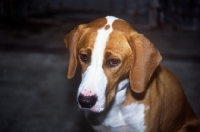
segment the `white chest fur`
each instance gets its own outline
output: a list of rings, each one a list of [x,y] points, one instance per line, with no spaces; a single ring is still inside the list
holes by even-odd
[[[124,102],[125,98],[126,89],[124,89],[117,93],[114,101],[111,107],[105,111],[99,114],[96,114],[92,115],[93,121],[96,117],[96,121],[97,119],[98,123],[94,125],[92,124],[93,128],[99,132],[123,132],[121,131],[128,132],[144,132],[145,128],[144,123],[144,114],[145,106],[142,104],[133,103],[133,104],[127,106],[123,106],[122,103]],[[91,114],[88,110],[86,113],[86,117],[90,115]],[[125,80],[120,84],[122,85],[128,81],[129,80]],[[90,119],[87,120],[92,123]],[[120,89],[120,85],[119,83],[119,87]]]

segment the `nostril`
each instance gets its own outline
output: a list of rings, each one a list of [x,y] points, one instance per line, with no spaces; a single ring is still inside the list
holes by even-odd
[[[95,104],[97,100],[97,96],[96,95],[90,96],[85,96],[82,94],[80,94],[78,98],[79,104],[80,104],[82,108],[90,108],[95,105]]]

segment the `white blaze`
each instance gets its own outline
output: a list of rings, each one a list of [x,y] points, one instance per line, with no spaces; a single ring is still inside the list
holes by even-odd
[[[80,93],[84,93],[82,94],[89,92],[90,90],[92,94],[96,94],[98,99],[96,103],[90,110],[97,112],[98,112],[102,111],[104,106],[105,100],[105,94],[107,83],[107,78],[102,67],[103,63],[104,56],[104,52],[106,47],[107,39],[108,41],[109,36],[113,29],[112,28],[112,23],[118,18],[110,16],[108,16],[106,17],[107,21],[107,24],[102,28],[97,31],[97,34],[96,39],[94,44],[94,48],[92,52],[91,60],[91,64],[90,65],[82,76],[82,81],[79,87],[78,93],[77,97]],[[106,30],[105,27],[107,25],[109,25],[110,28]]]

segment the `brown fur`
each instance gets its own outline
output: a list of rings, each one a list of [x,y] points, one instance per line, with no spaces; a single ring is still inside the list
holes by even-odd
[[[108,84],[106,88],[106,99],[105,108],[108,108],[114,97],[115,97],[117,85],[122,79],[129,78],[130,82],[130,86],[127,90],[126,99],[123,104],[124,106],[129,105],[134,102],[145,105],[145,120],[146,132],[200,132],[200,122],[190,106],[178,80],[172,73],[165,68],[159,65],[162,58],[160,54],[150,41],[142,35],[137,33],[129,24],[122,20],[115,20],[112,26],[114,31],[110,35],[105,49],[103,67],[105,73],[108,80]],[[106,25],[106,18],[101,18],[89,23],[80,25],[69,33],[64,40],[69,52],[68,78],[72,78],[74,76],[77,65],[80,64],[82,68],[82,73],[84,73],[89,65],[89,63],[81,63],[79,56],[81,54],[86,54],[91,56],[95,40],[97,34],[97,30],[105,26],[106,29],[110,29],[110,26]],[[122,60],[118,67],[110,68],[105,64],[110,58],[116,58]]]

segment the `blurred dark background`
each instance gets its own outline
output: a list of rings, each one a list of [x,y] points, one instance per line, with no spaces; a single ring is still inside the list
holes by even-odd
[[[200,0],[105,0],[12,0],[0,0],[0,132],[90,132],[92,129],[85,120],[80,110],[78,109],[76,101],[76,93],[80,80],[80,68],[74,78],[70,80],[66,80],[67,66],[67,52],[63,40],[67,33],[79,24],[83,23],[87,23],[99,17],[104,17],[108,15],[113,15],[123,19],[130,23],[138,32],[144,34],[157,48],[161,53],[163,57],[162,64],[172,71],[179,79],[188,98],[196,114],[200,117],[200,46]]]

